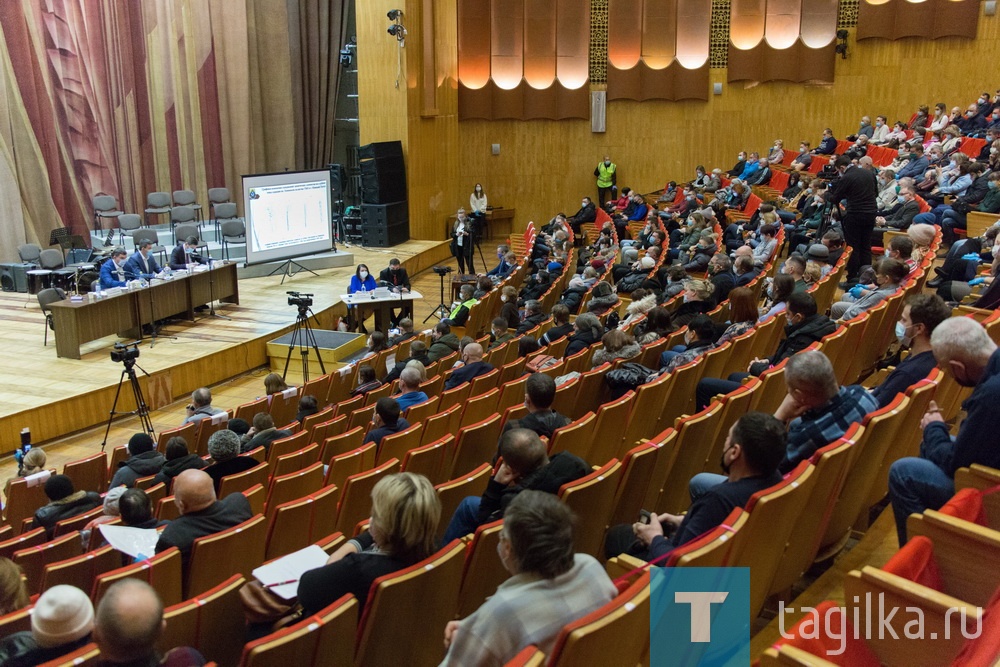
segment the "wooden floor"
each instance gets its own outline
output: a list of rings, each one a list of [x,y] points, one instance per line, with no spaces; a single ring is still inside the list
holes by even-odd
[[[153,346],[148,338],[141,344],[138,365],[153,377],[143,380],[145,397],[152,408],[163,407],[202,384],[211,384],[255,370],[265,363],[264,343],[288,331],[295,322],[296,310],[287,306],[286,290],[314,293],[314,309],[322,328],[329,328],[343,309],[339,298],[354,271],[354,266],[317,271],[317,276],[302,272],[280,284],[280,277],[266,277],[240,280],[240,305],[221,305],[217,311],[232,319],[201,317],[194,322],[179,321],[164,328]],[[22,427],[30,427],[35,441],[46,441],[106,421],[124,367],[110,360],[109,352],[119,339],[113,335],[84,345],[81,360],[57,358],[51,331],[47,348],[43,346],[44,318],[34,296],[18,293],[0,293],[0,344],[7,352],[0,374],[0,452],[11,453]],[[390,257],[399,257],[413,274],[448,256],[447,244],[415,240],[391,249],[349,247],[357,263],[366,262],[374,273],[387,265]],[[416,288],[427,292],[430,304],[417,303],[418,312],[429,312],[437,303],[437,276],[427,271],[430,279]],[[128,396],[123,407],[131,410],[132,400]]]

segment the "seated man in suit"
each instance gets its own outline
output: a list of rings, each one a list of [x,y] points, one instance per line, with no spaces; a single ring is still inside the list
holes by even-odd
[[[151,253],[152,242],[148,240],[140,241],[138,250],[130,256],[125,265],[125,272],[134,278],[143,278],[148,279],[160,274],[162,270]]]
[[[482,360],[484,352],[481,345],[477,343],[470,343],[463,348],[461,355],[463,365],[455,370],[443,386],[445,390],[452,389],[472,380],[476,377],[487,373],[495,369],[492,365]]]
[[[171,252],[169,267],[174,270],[185,270],[189,264],[199,263],[203,264],[207,261],[199,254],[196,251],[198,244],[198,239],[194,236],[187,236],[183,241],[179,240],[177,244]]]
[[[181,515],[178,519],[170,521],[161,533],[155,547],[155,554],[176,546],[181,553],[183,570],[187,571],[193,542],[198,538],[214,534],[235,526],[251,518],[252,514],[249,502],[242,493],[231,493],[221,500],[217,500],[212,478],[205,471],[192,469],[181,472],[175,479],[173,485],[174,501]]]
[[[99,283],[102,290],[126,286],[126,276],[125,269],[127,253],[123,248],[117,247],[112,252],[110,260],[105,262],[101,265]]]
[[[383,284],[391,289],[395,293],[408,293],[411,287],[407,271],[402,267],[399,258],[392,258],[389,262],[389,266],[380,272],[379,279],[379,285]],[[403,302],[398,314],[394,308],[390,310],[390,318],[393,327],[397,327],[401,317],[412,317],[412,306],[411,302]]]

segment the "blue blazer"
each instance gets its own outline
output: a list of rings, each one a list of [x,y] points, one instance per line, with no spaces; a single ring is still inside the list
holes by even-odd
[[[154,258],[151,252],[147,258],[149,271],[145,270],[140,252],[136,251],[130,256],[125,265],[126,274],[132,273],[136,277],[147,277],[160,273],[161,269]]]
[[[100,270],[100,285],[102,289],[109,289],[115,287],[122,287],[126,286],[126,282],[118,279],[118,272],[113,260],[110,260],[103,263]],[[127,275],[127,270],[123,268]]]
[[[361,291],[363,287],[365,291],[375,291],[377,285],[375,280],[370,273],[367,278],[362,284],[357,275],[352,276],[350,282],[348,289],[348,293],[351,294]]]

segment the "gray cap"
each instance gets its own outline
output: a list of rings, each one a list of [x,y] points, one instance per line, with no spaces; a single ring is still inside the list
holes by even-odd
[[[826,260],[829,258],[829,251],[827,247],[820,243],[810,245],[807,254],[807,259]]]

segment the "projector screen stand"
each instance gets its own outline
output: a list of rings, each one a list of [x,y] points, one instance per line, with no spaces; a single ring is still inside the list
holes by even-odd
[[[297,262],[290,259],[285,261],[268,274],[270,276],[276,275],[279,271],[282,272],[282,279],[280,284],[283,284],[285,278],[293,276],[300,272],[304,271],[308,272],[317,277],[319,277],[317,273]],[[292,271],[292,266],[297,267],[298,270]]]

